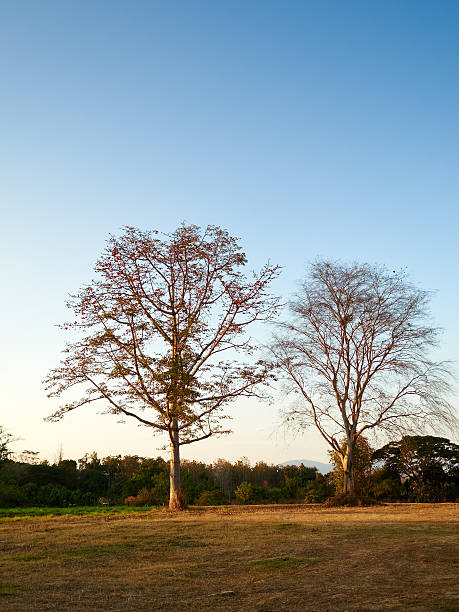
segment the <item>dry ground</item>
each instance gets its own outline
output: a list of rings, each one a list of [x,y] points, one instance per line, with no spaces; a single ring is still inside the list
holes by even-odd
[[[182,610],[287,611],[404,610],[448,611],[459,610],[459,590],[457,584],[457,549],[455,531],[459,515],[455,504],[392,505],[381,507],[350,509],[325,509],[314,507],[232,507],[187,511],[179,515],[157,510],[140,516],[58,517],[0,522],[0,608],[1,612],[50,610],[67,611],[163,611]]]

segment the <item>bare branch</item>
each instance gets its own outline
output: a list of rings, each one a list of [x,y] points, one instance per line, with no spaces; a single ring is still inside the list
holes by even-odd
[[[288,389],[301,397],[300,408],[287,412],[290,419],[313,423],[334,450],[338,450],[335,431],[338,425],[351,455],[357,438],[368,430],[377,429],[391,432],[414,429],[427,425],[449,425],[454,419],[452,407],[448,400],[450,371],[448,364],[429,361],[428,354],[438,343],[439,330],[428,324],[428,310],[429,294],[410,284],[404,274],[390,273],[385,269],[363,264],[344,264],[319,261],[310,266],[308,275],[295,299],[290,305],[291,320],[279,325],[279,334],[272,347],[279,370],[283,372]]]

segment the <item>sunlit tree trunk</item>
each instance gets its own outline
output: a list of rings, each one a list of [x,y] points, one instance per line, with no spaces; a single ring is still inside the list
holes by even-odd
[[[172,420],[171,438],[170,479],[170,489],[169,510],[181,510],[184,506],[184,499],[181,487],[180,453],[179,439],[178,424],[176,419]]]
[[[344,475],[343,482],[343,493],[349,493],[353,492],[355,484],[354,483],[354,476],[353,453],[353,441],[348,444],[344,455],[342,458],[342,462]]]

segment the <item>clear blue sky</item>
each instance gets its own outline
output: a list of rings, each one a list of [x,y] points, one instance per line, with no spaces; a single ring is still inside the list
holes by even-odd
[[[86,452],[155,454],[160,441],[144,429],[114,423],[114,417],[93,415],[87,408],[57,424],[45,424],[41,419],[56,408],[45,396],[39,380],[57,363],[64,338],[54,325],[66,319],[65,298],[92,277],[91,270],[108,234],[128,225],[171,231],[183,220],[200,225],[217,224],[239,237],[254,268],[268,259],[285,267],[275,290],[288,297],[308,261],[318,256],[383,263],[392,268],[405,267],[419,286],[436,291],[432,306],[435,322],[445,329],[441,355],[458,361],[459,97],[459,3],[445,1],[325,2],[212,1],[206,2],[0,1],[0,118],[1,286],[0,423],[22,439],[14,449],[31,448],[52,459],[61,443],[66,456],[80,457]],[[242,403],[232,409],[234,436],[189,446],[186,456],[210,460],[221,456],[282,461],[293,457],[326,460],[325,448],[314,431],[295,441],[276,433],[276,408]]]

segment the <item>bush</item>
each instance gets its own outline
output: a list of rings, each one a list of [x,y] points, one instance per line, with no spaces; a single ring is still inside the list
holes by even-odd
[[[354,469],[354,490],[360,495],[368,495],[368,491],[370,484],[372,473],[372,458],[374,450],[370,445],[365,437],[361,436],[357,439],[354,449],[353,461]],[[331,477],[335,487],[335,491],[338,497],[343,492],[344,478],[344,472],[341,457],[336,451],[329,451],[329,455],[334,467]],[[341,442],[341,450],[344,454],[347,449],[347,443],[345,440]]]
[[[143,487],[136,496],[128,496],[124,501],[125,505],[134,506],[150,506],[155,505],[156,501],[156,492],[155,488],[149,489]]]
[[[84,506],[89,506],[96,505],[98,497],[93,493],[91,492],[86,492],[81,495],[79,504],[80,503]]]
[[[269,488],[265,489],[263,493],[266,500],[272,503],[279,503],[283,496],[283,492],[281,488],[279,487],[271,487],[273,488]]]
[[[70,502],[71,492],[64,486],[57,484],[48,483],[48,484],[38,487],[36,498],[39,505],[57,507],[63,507],[68,506]]]
[[[224,494],[220,490],[216,489],[216,490],[203,490],[195,501],[195,505],[204,506],[223,505],[228,503],[228,500]]]
[[[328,498],[323,505],[328,508],[337,507],[346,507],[367,506],[378,505],[378,503],[375,499],[368,497],[362,496],[355,493],[341,493],[341,494]]]
[[[6,484],[0,482],[0,507],[10,507],[21,506],[24,501],[24,497],[23,493],[22,488],[17,485],[13,484]]]
[[[318,472],[314,481],[309,482],[305,492],[304,501],[306,503],[322,503],[333,495],[334,487],[328,474],[324,476]]]
[[[249,504],[254,502],[257,498],[257,491],[255,486],[248,482],[244,481],[235,489],[235,495],[237,504]]]
[[[393,501],[402,499],[406,493],[398,475],[391,473],[391,471],[385,468],[379,468],[374,472],[370,488],[370,493],[376,500]]]

